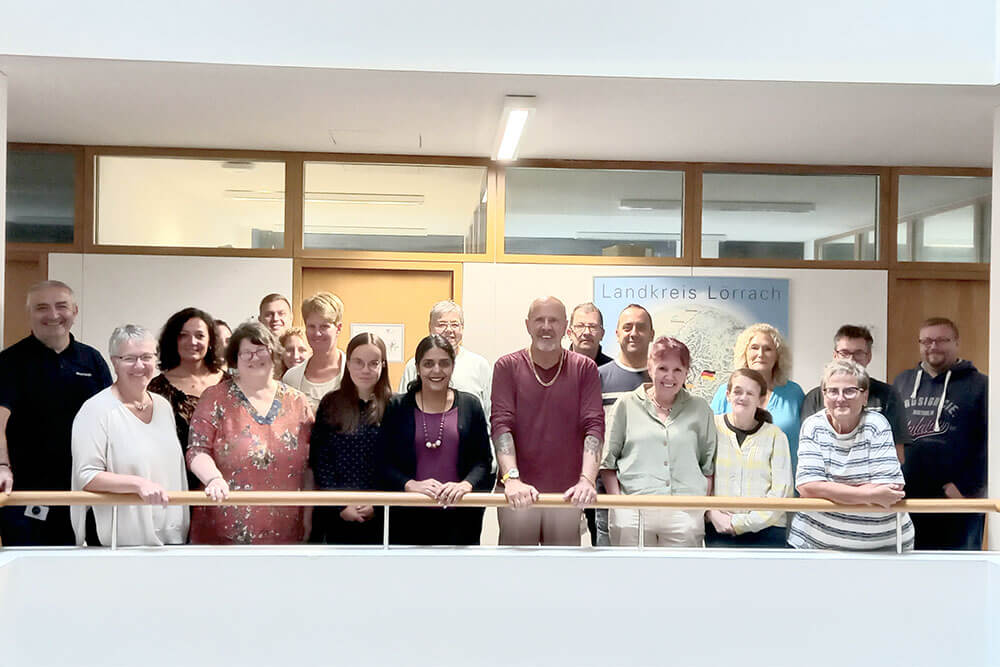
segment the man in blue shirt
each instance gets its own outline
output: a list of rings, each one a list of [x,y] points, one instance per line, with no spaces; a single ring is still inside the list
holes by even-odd
[[[606,427],[610,429],[611,410],[618,398],[631,392],[644,383],[650,381],[647,369],[649,348],[654,336],[652,318],[645,308],[637,304],[630,304],[623,309],[618,319],[616,334],[619,346],[619,354],[616,358],[598,368],[601,384]],[[610,546],[607,509],[585,510],[593,546]],[[604,493],[603,485],[598,477],[598,492]]]
[[[98,351],[75,340],[70,331],[78,312],[72,289],[60,281],[45,281],[30,287],[27,299],[32,334],[0,352],[0,492],[9,493],[13,490],[70,491],[72,461],[71,446],[72,422],[83,402],[111,384],[112,378],[106,363]],[[74,545],[75,541],[67,506],[5,506],[0,509],[0,538],[4,546]]]

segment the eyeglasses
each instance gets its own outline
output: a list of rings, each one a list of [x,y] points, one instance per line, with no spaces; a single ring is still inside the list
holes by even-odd
[[[838,399],[841,395],[844,399],[851,400],[859,396],[862,391],[859,387],[847,387],[843,388],[833,387],[828,387],[823,390],[826,397],[833,399]]]
[[[583,323],[571,325],[572,330],[576,333],[595,332],[603,328],[598,324]]]
[[[856,361],[861,361],[867,359],[868,353],[866,350],[858,350],[852,351],[844,349],[838,349],[834,351],[838,358],[845,359],[852,359]]]
[[[128,365],[135,365],[140,361],[147,365],[154,363],[157,359],[159,355],[148,353],[147,354],[139,355],[114,356],[113,358],[117,358],[121,363]]]
[[[437,322],[434,327],[439,330],[459,330],[463,328],[463,324],[459,322]]]
[[[929,348],[936,344],[940,346],[947,344],[953,341],[953,338],[947,337],[940,337],[936,338],[923,338],[917,340],[922,347]]]
[[[264,347],[249,351],[242,351],[238,353],[238,359],[245,361],[249,361],[255,358],[261,360],[267,359],[271,358],[272,353],[270,349]]]
[[[367,363],[360,359],[355,358],[349,361],[349,365],[351,369],[359,371],[365,369],[366,367],[370,370],[378,372],[384,363],[380,360]]]

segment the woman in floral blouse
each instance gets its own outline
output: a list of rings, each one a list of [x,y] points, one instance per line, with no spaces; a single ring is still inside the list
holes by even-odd
[[[229,367],[237,369],[235,376],[204,390],[191,421],[189,447],[186,455],[189,468],[204,483],[206,495],[217,501],[227,498],[230,490],[302,490],[311,484],[307,480],[309,437],[313,416],[305,395],[275,380],[272,373],[281,353],[277,340],[261,323],[249,322],[238,327],[233,333],[226,354]],[[300,542],[304,537],[303,507],[206,506],[193,508],[191,520],[191,542],[205,544],[280,544]]]

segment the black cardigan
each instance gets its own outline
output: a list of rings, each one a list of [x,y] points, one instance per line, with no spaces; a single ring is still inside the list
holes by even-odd
[[[388,491],[403,491],[406,482],[416,477],[416,456],[414,445],[416,428],[415,419],[416,400],[414,391],[392,397],[388,404],[382,420],[379,445],[381,477],[381,486]],[[458,458],[458,472],[463,481],[469,482],[475,491],[492,491],[493,480],[490,474],[492,465],[491,448],[484,412],[478,398],[469,393],[453,390],[458,414],[459,451]]]

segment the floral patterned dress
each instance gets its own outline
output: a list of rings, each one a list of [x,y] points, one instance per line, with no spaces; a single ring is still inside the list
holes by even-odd
[[[309,456],[309,438],[313,417],[307,398],[299,391],[279,383],[271,408],[266,415],[260,416],[232,378],[228,378],[204,391],[191,419],[189,446],[186,455],[188,465],[199,452],[210,455],[232,491],[302,490]],[[304,539],[303,509],[299,507],[195,506],[191,514],[191,542],[203,544],[283,544],[300,542]]]

